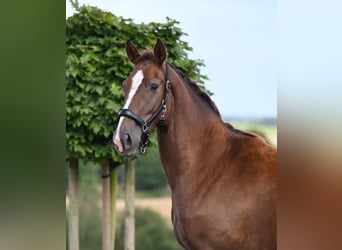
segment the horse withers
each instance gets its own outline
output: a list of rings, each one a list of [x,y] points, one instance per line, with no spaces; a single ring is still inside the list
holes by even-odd
[[[224,123],[214,102],[192,81],[166,61],[167,56],[166,47],[158,38],[153,51],[140,53],[129,39],[126,44],[127,56],[135,67],[123,84],[125,95],[125,105],[119,113],[120,119],[113,137],[113,141],[118,152],[123,155],[134,156],[140,151],[144,152],[150,132],[156,127],[161,160],[172,194],[172,209],[171,216],[175,234],[180,245],[186,249],[208,249],[275,250],[277,246],[277,181],[276,150],[258,136],[235,129],[229,123]]]

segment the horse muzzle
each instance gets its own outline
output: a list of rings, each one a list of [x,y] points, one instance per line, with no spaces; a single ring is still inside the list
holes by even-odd
[[[113,138],[113,142],[116,150],[120,155],[129,156],[133,156],[137,154],[139,150],[139,148],[141,137],[141,131],[139,127],[135,125],[130,130],[120,129],[120,131],[114,131]]]

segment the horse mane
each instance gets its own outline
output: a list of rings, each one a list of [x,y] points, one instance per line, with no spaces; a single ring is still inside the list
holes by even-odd
[[[218,109],[216,105],[212,100],[207,93],[206,93],[199,87],[197,83],[194,82],[190,79],[180,70],[174,67],[172,64],[168,63],[177,73],[180,77],[191,89],[194,93],[207,103],[210,108],[220,117],[222,117],[221,116]],[[150,51],[146,51],[141,54],[141,56],[137,59],[137,63],[148,61],[151,61],[157,63],[153,53]]]
[[[194,82],[189,78],[181,71],[175,68],[173,65],[169,64],[178,74],[183,80],[186,84],[188,84],[194,93],[207,103],[210,108],[220,117],[222,117],[221,116],[218,109],[216,105],[209,96],[209,95],[202,90],[197,83]]]

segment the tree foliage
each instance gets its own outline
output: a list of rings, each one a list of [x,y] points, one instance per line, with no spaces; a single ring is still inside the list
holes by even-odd
[[[126,55],[125,48],[125,42],[129,38],[140,48],[153,47],[158,36],[166,43],[168,51],[168,61],[184,72],[189,77],[196,81],[204,88],[204,81],[207,77],[200,74],[200,67],[204,65],[202,61],[189,59],[187,53],[193,49],[182,39],[186,34],[176,25],[180,24],[175,20],[167,18],[165,23],[152,22],[147,24],[135,24],[132,19],[126,19],[91,6],[79,6],[77,2],[72,3],[77,12],[66,20],[66,140],[67,158],[73,157],[100,162],[111,159],[118,163],[123,161],[112,147],[111,137],[117,122],[117,113],[124,104],[124,96],[121,87],[121,83],[129,74],[133,68]]]

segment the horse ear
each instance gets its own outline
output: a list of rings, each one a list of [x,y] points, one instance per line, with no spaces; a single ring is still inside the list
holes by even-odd
[[[135,46],[131,41],[129,38],[126,43],[126,52],[129,59],[133,64],[136,64],[137,62],[137,60],[140,56],[140,54]]]
[[[161,65],[166,59],[166,48],[164,44],[160,38],[157,38],[157,40],[156,44],[154,48],[154,55],[157,60],[158,64]]]

